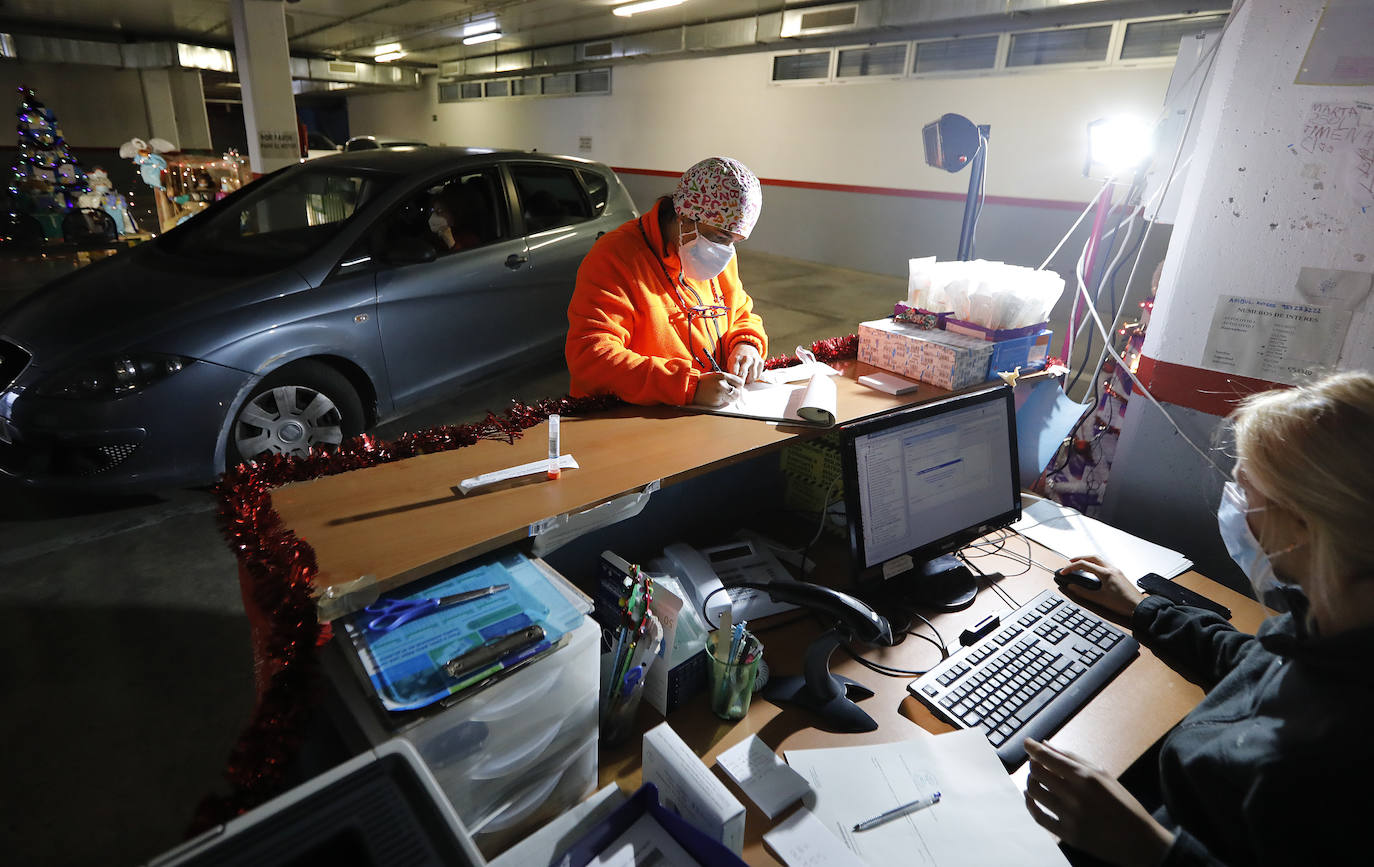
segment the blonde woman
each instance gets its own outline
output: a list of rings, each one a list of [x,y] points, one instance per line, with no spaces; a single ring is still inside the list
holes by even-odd
[[[1152,814],[1117,781],[1070,754],[1028,739],[1030,770],[1025,802],[1033,818],[1078,852],[1119,865],[1324,865],[1367,860],[1369,823],[1374,816],[1374,537],[1374,375],[1352,371],[1306,386],[1251,395],[1232,413],[1237,455],[1234,480],[1226,483],[1217,519],[1228,550],[1250,579],[1259,599],[1274,591],[1288,600],[1290,612],[1267,619],[1254,636],[1242,633],[1214,614],[1141,594],[1119,570],[1096,558],[1076,559],[1070,565],[1101,577],[1102,590],[1069,589],[1082,600],[1128,617],[1136,637],[1174,667],[1200,681],[1208,690],[1203,702],[1164,738],[1160,747],[1159,780],[1163,805]]]

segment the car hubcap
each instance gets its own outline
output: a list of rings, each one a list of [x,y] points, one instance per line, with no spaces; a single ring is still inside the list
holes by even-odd
[[[332,400],[322,393],[304,386],[282,385],[257,396],[242,409],[235,423],[234,441],[240,456],[246,459],[265,453],[296,455],[306,455],[312,446],[337,445],[342,442],[342,414]]]

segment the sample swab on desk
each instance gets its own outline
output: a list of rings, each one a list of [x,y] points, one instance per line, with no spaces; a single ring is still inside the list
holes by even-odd
[[[560,415],[551,413],[548,418],[548,452],[547,475],[550,480],[559,478],[561,470],[559,465],[560,443]]]
[[[458,490],[465,495],[478,487],[541,472],[548,472],[553,461],[544,459],[487,473],[461,481],[457,486]],[[556,459],[559,469],[575,469],[580,467],[571,454],[563,454]]]

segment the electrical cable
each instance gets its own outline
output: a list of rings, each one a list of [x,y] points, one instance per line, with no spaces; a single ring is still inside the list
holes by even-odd
[[[978,577],[986,581],[988,585],[1002,600],[1008,604],[1014,609],[1019,607],[1019,603],[1002,588],[977,566],[964,556],[962,550],[955,555],[971,570],[976,573]]]
[[[802,576],[806,576],[806,564],[811,547],[819,540],[825,529],[825,523],[830,507],[841,501],[830,499],[833,492],[842,480],[843,475],[837,475],[827,489],[822,501],[823,505],[820,511],[820,521],[815,534],[803,549],[801,557],[800,572]]]
[[[1217,49],[1249,0],[1236,0],[1230,14],[1217,39],[1198,64],[1199,69],[1205,65],[1204,79],[1195,93],[1168,172],[1162,188],[1156,197],[1163,200],[1176,175],[1188,134],[1196,118],[1196,110],[1215,61]],[[1219,466],[1208,453],[1197,445],[1144,385],[1112,346],[1109,334],[1095,310],[1089,310],[1106,344],[1104,349],[1118,364],[1131,381],[1135,392],[1142,394],[1161,414],[1182,440],[1222,477],[1229,477],[1228,473]],[[1145,241],[1153,225],[1153,221],[1148,221],[1126,285],[1131,285],[1145,248]],[[1075,224],[1074,229],[1091,208],[1091,204]],[[1086,291],[1080,281],[1079,289],[1086,295]],[[1196,70],[1188,76],[1189,82]],[[1066,235],[1060,246],[1068,239]]]

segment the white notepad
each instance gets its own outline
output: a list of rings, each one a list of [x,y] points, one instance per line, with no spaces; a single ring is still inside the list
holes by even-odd
[[[810,793],[811,789],[804,778],[780,759],[769,746],[756,735],[751,734],[740,743],[718,755],[717,763],[740,787],[768,818],[772,819],[785,808]]]

